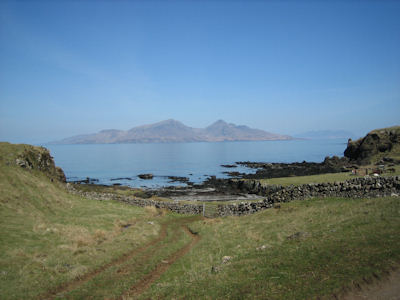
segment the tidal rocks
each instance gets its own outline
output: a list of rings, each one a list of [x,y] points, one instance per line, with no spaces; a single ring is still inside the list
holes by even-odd
[[[232,172],[225,171],[227,172],[223,172],[221,173],[226,174],[230,176],[231,177],[241,178],[247,174],[235,171],[230,171]]]
[[[110,181],[114,181],[127,180],[132,180],[132,178],[128,177],[121,177],[119,178],[114,178],[110,179]]]
[[[154,175],[149,173],[147,174],[140,174],[137,176],[141,179],[148,180],[153,179]]]
[[[169,181],[170,183],[174,182],[189,183],[189,179],[188,177],[174,176],[168,176]]]
[[[242,176],[243,178],[250,179],[259,179],[272,178],[296,176],[301,176],[314,175],[328,173],[336,173],[345,171],[349,171],[351,168],[349,164],[348,158],[340,158],[336,156],[331,157],[326,157],[322,163],[307,162],[285,163],[273,163],[251,162],[237,162],[237,164],[243,165],[247,167],[257,169],[256,174],[247,174]]]
[[[224,164],[222,165],[221,166],[221,167],[228,168],[235,168],[238,166],[234,164]]]
[[[86,179],[80,180],[71,181],[72,183],[79,184],[95,184],[99,182],[99,179],[94,178],[86,177]]]

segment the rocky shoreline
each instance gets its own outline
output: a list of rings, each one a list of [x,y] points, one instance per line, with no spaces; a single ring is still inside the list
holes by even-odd
[[[336,156],[331,157],[326,157],[323,162],[319,163],[302,161],[304,162],[286,163],[272,163],[246,162],[237,162],[236,164],[258,170],[253,174],[242,174],[240,178],[253,179],[264,179],[284,177],[316,175],[320,174],[331,173],[347,172],[356,166],[350,163],[349,159],[345,157],[340,158]]]
[[[321,163],[313,162],[275,163],[255,162],[247,161],[221,165],[219,166],[233,171],[224,171],[231,178],[218,178],[214,176],[210,176],[200,184],[192,183],[188,177],[174,176],[164,176],[172,183],[182,183],[182,186],[169,186],[153,189],[145,189],[142,195],[161,197],[177,200],[202,201],[227,201],[257,199],[254,195],[263,196],[278,192],[284,188],[277,186],[263,186],[257,179],[264,179],[316,175],[331,173],[351,172],[355,175],[365,175],[395,172],[395,168],[400,162],[397,158],[399,154],[400,136],[400,126],[371,131],[367,136],[356,141],[349,139],[347,147],[344,152],[344,157],[326,157]],[[89,178],[74,183],[84,184],[99,183],[96,179]],[[255,170],[255,172],[242,173],[236,170],[238,166],[246,167]],[[138,177],[144,180],[153,180],[154,174],[139,174]],[[369,162],[370,166],[365,168],[365,162]],[[363,181],[368,182],[368,177]],[[120,185],[118,182],[112,185]],[[396,158],[390,157],[392,154]]]
[[[326,157],[324,161],[320,163],[314,162],[310,162],[278,163],[253,162],[249,161],[241,162],[236,162],[235,164],[219,165],[224,168],[233,169],[241,165],[250,169],[255,169],[256,173],[247,173],[235,171],[227,171],[222,173],[229,175],[230,178],[253,179],[263,179],[283,177],[314,175],[328,173],[346,172],[358,167],[350,163],[348,159],[344,157],[340,158],[336,156],[332,157]],[[189,177],[168,175],[166,176],[160,176],[167,178],[169,183],[173,183],[177,182],[189,185],[195,185],[195,183],[191,182]],[[74,183],[94,183],[99,182],[98,178],[88,178],[81,180],[74,180],[68,181]],[[156,177],[161,177],[150,173],[138,174],[137,177],[144,180],[150,180]],[[133,180],[133,177],[120,177],[116,178],[111,178],[110,181],[127,180]],[[210,181],[217,176],[214,175],[210,175],[204,182],[208,186]]]
[[[342,182],[313,184],[306,184],[298,186],[291,186],[285,187],[276,185],[272,186],[265,186],[254,180],[242,181],[230,181],[231,189],[254,195],[259,195],[261,199],[247,199],[247,201],[238,201],[235,203],[205,204],[204,200],[195,201],[188,203],[173,199],[174,201],[165,201],[153,199],[145,199],[134,196],[123,195],[114,193],[102,193],[91,191],[82,191],[78,189],[73,185],[67,183],[67,189],[72,193],[98,200],[115,200],[137,206],[154,206],[157,208],[167,209],[180,214],[202,214],[208,217],[238,216],[251,214],[269,208],[275,207],[282,202],[287,202],[295,200],[302,200],[317,197],[341,197],[350,198],[394,196],[398,197],[400,193],[400,176],[380,177],[367,177],[356,178]]]
[[[255,173],[226,172],[231,174],[230,178],[218,178],[215,176],[210,176],[200,184],[196,184],[190,181],[188,177],[178,176],[165,176],[169,183],[182,183],[178,186],[173,185],[169,186],[154,188],[148,188],[144,189],[144,193],[149,197],[154,196],[175,199],[173,200],[204,201],[222,201],[247,200],[254,197],[249,194],[260,194],[256,191],[253,191],[246,188],[246,182],[257,182],[253,180],[287,177],[315,175],[330,173],[336,173],[352,171],[356,173],[360,166],[353,163],[346,157],[334,157],[326,157],[323,162],[319,163],[313,162],[275,163],[251,162],[236,162],[235,165],[222,165],[226,168],[233,168],[238,165],[245,166],[252,169],[256,169]],[[93,178],[87,178],[86,180],[72,181],[75,184],[98,184],[98,180]],[[150,180],[154,177],[153,174],[140,174],[139,177],[143,179]],[[381,172],[377,169],[371,169],[370,173]],[[115,178],[110,181],[122,179],[131,180],[131,178]],[[119,186],[119,183],[114,183],[113,186]],[[275,188],[271,185],[270,189]]]
[[[363,197],[398,196],[400,192],[400,176],[386,176],[395,173],[400,158],[400,126],[385,129],[377,130],[370,133],[366,137],[355,142],[349,140],[345,153],[345,157],[326,157],[322,163],[308,162],[283,163],[241,162],[221,166],[230,169],[242,166],[257,170],[255,173],[242,173],[236,172],[234,178],[218,178],[214,176],[210,176],[200,184],[193,184],[187,177],[173,176],[165,176],[171,183],[182,182],[184,186],[173,186],[151,189],[136,189],[121,185],[118,181],[133,180],[127,177],[116,178],[111,180],[117,182],[107,186],[100,185],[97,178],[88,178],[67,183],[67,189],[74,193],[87,194],[92,194],[101,199],[110,198],[141,206],[151,205],[162,208],[166,208],[181,213],[199,213],[201,204],[204,212],[205,203],[210,203],[211,207],[217,208],[216,216],[247,214],[270,207],[276,203],[315,197]],[[55,166],[53,159],[46,148],[27,146],[15,159],[15,164],[26,169],[38,170],[46,174],[51,180],[66,181],[63,171]],[[350,172],[354,175],[363,176],[340,182],[283,186],[279,185],[264,185],[258,179],[264,179],[324,174],[346,172]],[[148,173],[136,175],[143,180],[152,180],[155,175]],[[371,163],[366,167],[359,163],[361,159],[364,164],[367,160]]]

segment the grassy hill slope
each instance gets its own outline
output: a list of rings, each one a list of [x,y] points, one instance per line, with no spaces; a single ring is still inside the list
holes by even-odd
[[[25,145],[13,145],[1,142],[0,147],[0,276],[1,299],[20,299],[33,298],[56,287],[62,283],[76,278],[145,243],[156,236],[160,228],[160,223],[154,210],[139,208],[109,201],[100,202],[71,195],[66,192],[63,184],[51,178],[47,173],[35,168],[23,168],[17,165],[15,161],[25,151],[40,151],[44,149]],[[148,220],[153,220],[155,224],[148,224]]]
[[[141,299],[185,298],[190,299],[300,299],[333,298],[342,294],[346,288],[384,277],[386,272],[398,267],[400,260],[400,206],[399,197],[359,199],[326,198],[282,203],[281,207],[242,217],[230,217],[200,221],[191,225],[192,230],[198,232],[202,238],[192,252],[170,268],[147,292],[142,295]],[[232,257],[227,262],[225,256]]]
[[[400,263],[400,197],[368,199],[342,199],[332,198],[295,201],[250,216],[213,219],[201,219],[162,212],[152,208],[139,208],[111,201],[97,201],[69,194],[59,173],[47,159],[34,160],[49,156],[44,148],[0,143],[0,299],[52,299],[57,298],[80,299],[113,299],[132,295],[136,298],[237,299],[310,299],[340,294],[346,287],[382,276]]]

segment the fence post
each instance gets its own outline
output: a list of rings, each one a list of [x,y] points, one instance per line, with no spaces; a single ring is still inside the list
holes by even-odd
[[[203,218],[205,215],[205,202],[203,202]]]

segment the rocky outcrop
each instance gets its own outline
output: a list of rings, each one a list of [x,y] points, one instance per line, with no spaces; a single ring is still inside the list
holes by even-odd
[[[347,147],[344,153],[345,157],[349,158],[350,160],[359,164],[366,164],[375,163],[377,155],[381,154],[386,156],[390,156],[393,152],[397,153],[400,147],[400,126],[395,126],[388,128],[380,129],[372,131],[363,138],[359,139],[355,141],[349,139]]]
[[[15,160],[15,164],[23,168],[41,171],[42,172],[52,179],[55,179],[62,182],[66,182],[66,178],[62,168],[56,167],[53,158],[50,153],[46,148],[26,145],[23,151],[19,154]]]

